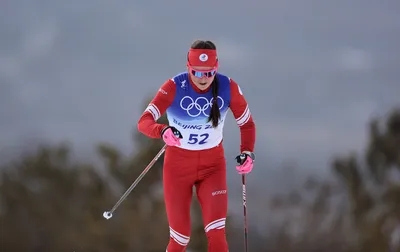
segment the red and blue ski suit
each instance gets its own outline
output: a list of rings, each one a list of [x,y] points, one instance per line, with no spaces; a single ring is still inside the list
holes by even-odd
[[[190,239],[191,222],[190,215],[190,209],[192,198],[193,186],[195,186],[198,199],[201,207],[205,230],[208,241],[208,252],[228,252],[228,247],[225,232],[225,226],[228,204],[226,174],[226,160],[224,155],[223,138],[223,129],[228,110],[230,109],[240,129],[241,141],[240,151],[248,151],[253,152],[255,143],[255,125],[247,103],[240,88],[237,83],[225,75],[218,73],[215,78],[218,78],[218,102],[221,118],[218,128],[212,128],[211,122],[207,122],[212,103],[212,97],[211,87],[206,90],[199,90],[191,81],[188,73],[181,73],[164,83],[141,116],[138,122],[139,131],[151,138],[160,138],[162,129],[167,126],[156,122],[165,112],[170,126],[174,126],[182,133],[181,146],[177,147],[168,146],[165,152],[163,174],[163,184],[166,209],[170,230],[170,240],[167,248],[167,252],[178,252],[185,251]]]

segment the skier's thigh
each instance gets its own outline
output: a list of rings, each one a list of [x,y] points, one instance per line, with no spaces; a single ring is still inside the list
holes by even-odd
[[[213,228],[220,228],[225,227],[225,219],[227,214],[228,200],[228,196],[226,178],[226,171],[223,164],[220,165],[222,166],[217,168],[202,180],[196,185],[197,190],[196,190],[200,205],[202,210],[203,216],[204,224],[206,231]]]
[[[166,211],[171,232],[179,235],[186,236],[190,236],[190,209],[192,197],[194,175],[191,174],[189,164],[191,162],[183,162],[182,157],[178,157],[180,153],[170,151],[172,152],[167,153],[164,164],[163,172],[163,176],[164,198],[166,207]]]

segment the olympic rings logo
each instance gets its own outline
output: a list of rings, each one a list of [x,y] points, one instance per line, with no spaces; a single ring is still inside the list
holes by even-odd
[[[210,115],[206,112],[209,108],[211,109],[213,102],[214,97],[209,100],[207,98],[203,97],[199,97],[194,100],[191,96],[185,96],[181,99],[180,103],[180,107],[187,112],[187,114],[191,117],[198,117],[202,112],[204,116],[208,117]],[[224,101],[219,95],[216,99],[221,101],[221,105],[219,107],[220,110],[224,107]],[[185,100],[191,102],[188,104],[184,103]]]

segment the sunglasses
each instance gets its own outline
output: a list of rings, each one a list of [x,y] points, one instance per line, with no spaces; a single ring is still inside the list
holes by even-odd
[[[200,78],[204,77],[208,78],[212,77],[216,74],[217,70],[217,67],[213,68],[215,69],[207,70],[196,70],[191,67],[191,66],[187,66],[189,67],[189,70],[195,77]]]

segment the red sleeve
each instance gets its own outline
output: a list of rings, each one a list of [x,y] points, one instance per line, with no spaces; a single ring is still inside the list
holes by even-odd
[[[157,120],[164,114],[167,109],[172,103],[174,99],[175,95],[176,87],[175,83],[170,79],[165,82],[159,89],[156,95],[149,104],[145,110],[142,114],[137,124],[139,132],[140,132],[149,137],[154,138],[161,138],[161,130],[168,125],[162,124],[157,123]]]
[[[230,108],[238,125],[240,129],[241,140],[240,151],[248,151],[252,152],[254,151],[256,132],[255,124],[247,102],[240,88],[236,82],[231,79],[230,83],[231,97]]]

